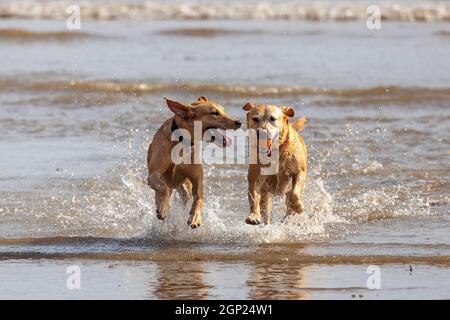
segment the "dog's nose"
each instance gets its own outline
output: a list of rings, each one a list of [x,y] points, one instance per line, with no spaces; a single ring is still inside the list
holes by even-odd
[[[236,120],[235,123],[236,127],[239,128],[241,127],[242,123],[240,120]]]

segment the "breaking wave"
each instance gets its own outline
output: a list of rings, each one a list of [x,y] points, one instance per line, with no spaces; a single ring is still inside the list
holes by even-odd
[[[300,95],[337,97],[343,99],[364,98],[365,103],[370,104],[384,102],[408,103],[415,101],[450,101],[450,87],[416,87],[382,86],[363,88],[337,88],[315,87],[285,86],[245,85],[233,85],[216,83],[182,82],[164,83],[139,81],[133,82],[103,80],[85,81],[81,80],[61,81],[40,81],[21,79],[0,79],[0,91],[53,91],[63,91],[74,92],[81,91],[87,93],[112,93],[137,95],[150,94],[161,94],[170,91],[189,92],[187,93],[217,94],[247,97],[275,97],[296,96]]]
[[[276,20],[339,21],[366,20],[368,16],[366,8],[374,3],[321,2],[317,1],[292,3],[272,3],[260,1],[246,3],[238,2],[217,2],[209,3],[192,1],[188,2],[163,3],[162,1],[131,1],[127,2],[109,1],[97,1],[93,2],[81,1],[80,6],[83,19],[100,20],[117,20],[122,19],[145,20],[211,20],[216,19],[239,20]],[[430,2],[409,2],[394,1],[380,3],[381,19],[388,21],[450,21],[450,5],[444,1]],[[10,1],[0,4],[0,18],[63,19],[67,17],[66,8],[74,3],[66,1],[34,1],[26,0],[20,2]]]
[[[26,29],[9,28],[4,29],[0,29],[0,40],[12,40],[27,41],[50,40],[57,40],[61,41],[68,40],[83,38],[93,37],[93,35],[84,32],[64,31],[48,31],[44,32],[25,30]]]

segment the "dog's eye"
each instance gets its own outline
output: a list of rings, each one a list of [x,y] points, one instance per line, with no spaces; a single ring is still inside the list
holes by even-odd
[[[277,120],[275,117],[272,116],[268,119],[272,122],[273,122]]]
[[[221,114],[217,111],[214,111],[213,110],[212,115],[218,116]]]
[[[254,117],[251,119],[255,122],[259,122],[259,118],[255,117]]]

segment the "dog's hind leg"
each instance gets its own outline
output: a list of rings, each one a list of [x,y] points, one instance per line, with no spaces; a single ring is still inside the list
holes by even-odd
[[[305,210],[303,204],[301,200],[301,196],[295,192],[291,191],[286,194],[286,205],[289,210],[291,211],[287,210],[292,214],[301,213]]]
[[[155,198],[157,215],[158,219],[163,220],[166,218],[170,207],[170,199],[172,191],[171,187],[165,186],[164,188],[159,190],[155,190]]]
[[[292,180],[292,189],[286,193],[286,197],[285,201],[287,209],[287,213],[285,218],[293,215],[302,213],[304,211],[304,207],[301,198],[301,193],[303,189],[304,181],[304,175],[300,176],[301,175],[295,175]]]
[[[192,197],[192,183],[188,180],[187,180],[179,186],[176,189],[179,195],[185,206],[186,206],[190,199],[191,201]]]

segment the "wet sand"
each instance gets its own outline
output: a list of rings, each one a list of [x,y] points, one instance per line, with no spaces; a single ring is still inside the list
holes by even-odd
[[[409,243],[390,242],[396,234],[395,224],[405,225],[405,221],[390,222],[386,232],[391,237],[377,243],[369,242],[371,230],[379,230],[385,222],[378,222],[343,239],[323,242],[288,243],[274,244],[192,243],[170,240],[156,245],[154,241],[141,238],[127,239],[105,238],[44,238],[0,239],[0,279],[3,283],[0,298],[50,299],[257,299],[445,299],[449,297],[448,275],[450,263],[450,247],[432,239],[424,241],[418,236],[409,238]],[[380,268],[381,289],[368,289],[368,268],[375,265]],[[70,275],[66,269],[74,265],[80,268],[80,289],[69,289],[66,284]],[[416,219],[410,225],[436,224],[436,218]]]
[[[0,261],[0,279],[4,285],[0,294],[1,299],[21,298],[26,299],[356,299],[427,299],[431,298],[440,299],[448,298],[447,269],[440,267],[417,264],[411,273],[408,266],[397,264],[388,264],[381,267],[384,285],[381,290],[368,290],[366,286],[367,276],[365,266],[355,265],[306,265],[231,263],[221,262],[183,262],[183,272],[168,262],[130,262],[70,260],[42,260],[38,261],[22,260],[11,260],[7,263]],[[72,265],[80,265],[81,275],[81,288],[69,290],[66,286],[68,275],[65,270]]]

